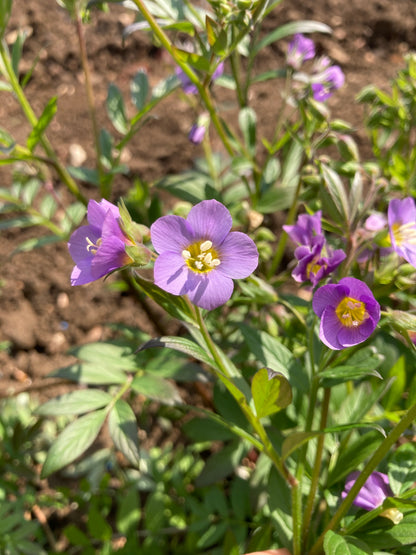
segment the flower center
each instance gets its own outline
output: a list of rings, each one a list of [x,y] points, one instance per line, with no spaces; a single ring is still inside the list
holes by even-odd
[[[339,303],[335,311],[338,318],[343,325],[348,328],[360,326],[369,316],[366,310],[366,307],[364,303],[355,299],[351,297],[346,297]]]
[[[396,242],[397,246],[401,246],[404,242],[411,245],[416,245],[416,222],[409,222],[405,224],[401,224],[396,222],[396,223],[392,224],[392,233]]]
[[[208,240],[205,241],[200,241],[191,245],[186,249],[182,251],[182,255],[187,264],[190,269],[197,273],[206,273],[212,270],[221,264],[220,260],[218,258],[218,254],[212,246],[212,242]]]
[[[319,256],[315,256],[309,264],[307,264],[306,270],[306,274],[309,279],[312,273],[313,276],[316,276],[318,272],[322,267],[327,268],[327,264],[324,262],[320,262]]]
[[[87,247],[87,251],[95,255],[102,242],[102,238],[99,238],[95,244],[87,237],[86,236]]]

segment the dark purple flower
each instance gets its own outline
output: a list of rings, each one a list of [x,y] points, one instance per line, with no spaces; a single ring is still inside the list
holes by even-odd
[[[183,91],[187,94],[197,94],[198,90],[196,86],[189,78],[180,67],[176,67],[175,72],[176,76],[179,78]],[[214,81],[222,75],[224,71],[224,62],[220,62],[214,72],[211,78],[212,83]]]
[[[284,225],[283,228],[289,236],[294,242],[304,246],[308,245],[311,246],[315,237],[322,234],[321,219],[321,211],[317,211],[314,215],[305,214],[299,215],[295,225]]]
[[[68,242],[69,251],[76,265],[71,273],[71,285],[82,285],[96,280],[112,271],[129,263],[132,259],[127,255],[125,247],[132,244],[120,230],[119,219],[120,215],[118,207],[103,199],[99,203],[91,199],[88,204],[87,218],[90,225],[82,226],[73,232]]]
[[[355,278],[347,277],[340,280],[339,284],[328,284],[321,287],[315,292],[313,299],[313,310],[321,320],[320,327],[320,340],[331,349],[337,350],[356,345],[366,340],[373,332],[380,318],[380,308],[371,291],[365,283]]]
[[[359,492],[353,503],[355,505],[365,510],[370,511],[382,505],[384,501],[387,497],[392,497],[393,493],[389,484],[389,479],[387,475],[380,472],[374,471],[369,477]],[[356,481],[360,474],[359,470],[350,474],[347,478],[344,491],[342,493],[342,498],[344,499]]]
[[[216,200],[207,200],[199,203],[191,209],[186,219],[175,215],[170,215],[159,218],[151,227],[151,238],[155,249],[159,254],[155,262],[154,272],[155,284],[174,295],[187,295],[194,304],[206,309],[213,309],[227,302],[233,291],[233,279],[247,278],[258,266],[258,252],[255,244],[248,236],[240,232],[230,232],[232,225],[232,218],[227,208]]]
[[[394,199],[390,201],[388,209],[388,221],[392,246],[396,252],[412,265],[416,267],[416,208],[414,199],[410,196],[402,200]]]
[[[341,69],[338,65],[334,65],[328,67],[314,77],[314,81],[311,86],[312,86],[313,97],[316,101],[323,102],[332,96],[333,92],[339,88],[344,84],[345,78]]]
[[[315,47],[314,43],[311,39],[307,38],[302,34],[295,34],[293,38],[288,47],[287,55],[286,60],[288,65],[290,65],[293,69],[297,70],[300,68],[304,61],[314,58],[315,54]]]
[[[291,276],[298,282],[310,281],[314,287],[318,284],[320,280],[332,273],[346,257],[345,251],[338,249],[333,251],[327,246],[323,235],[319,235],[314,238],[311,246],[299,246],[295,251],[295,258],[299,261]]]

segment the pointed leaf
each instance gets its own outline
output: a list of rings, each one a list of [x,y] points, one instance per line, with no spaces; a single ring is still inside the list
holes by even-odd
[[[254,402],[258,418],[261,418],[275,413],[287,407],[292,401],[292,390],[288,381],[283,375],[268,368],[262,368],[257,372],[253,378],[251,389]]]
[[[207,352],[194,342],[186,338],[171,336],[163,336],[161,337],[152,339],[141,346],[138,350],[139,351],[155,347],[164,347],[176,350],[185,354],[192,358],[209,365],[211,367],[216,367],[214,360],[209,356]]]
[[[96,389],[83,389],[85,390],[74,391],[57,397],[45,403],[36,409],[36,414],[47,415],[70,415],[80,414],[101,408],[109,404],[112,400],[112,396],[106,392]]]
[[[106,107],[107,105],[107,112],[110,119],[116,130],[120,132],[121,134],[125,134],[128,130],[128,124],[125,109],[124,101],[120,90],[115,84],[110,84],[108,88]]]
[[[141,110],[145,104],[149,89],[149,85],[147,75],[145,71],[141,68],[136,74],[130,84],[130,88],[131,96],[133,102],[137,110]]]
[[[42,479],[46,477],[74,461],[78,457],[84,453],[96,438],[106,417],[106,411],[103,409],[98,411],[90,413],[79,418],[66,427],[51,446],[43,466],[41,475]]]
[[[32,152],[35,147],[40,140],[42,136],[49,124],[53,118],[57,110],[57,97],[53,97],[48,102],[36,124],[29,135],[27,141],[27,145],[28,149]]]
[[[61,368],[49,374],[50,376],[63,378],[80,383],[93,385],[116,384],[120,384],[125,383],[127,378],[125,373],[121,370],[117,369],[105,368],[99,365],[90,363],[85,363],[81,364],[76,364]]]
[[[325,555],[372,555],[372,550],[363,542],[352,537],[338,535],[331,530],[325,535],[324,545]]]
[[[140,459],[138,439],[138,428],[136,418],[132,409],[125,400],[119,399],[115,404],[109,415],[109,420],[108,422],[110,434],[115,445],[134,466],[138,466]]]
[[[131,384],[132,389],[150,398],[168,405],[173,405],[179,403],[183,403],[178,390],[174,384],[158,376],[147,373],[144,374],[139,375],[134,378]]]

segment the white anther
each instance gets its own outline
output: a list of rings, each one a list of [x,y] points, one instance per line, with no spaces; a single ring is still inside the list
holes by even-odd
[[[204,265],[203,264],[203,263],[199,261],[195,261],[195,265],[198,270],[202,270]]]
[[[212,248],[212,242],[209,240],[205,240],[200,246],[200,251],[203,252],[204,252]]]
[[[188,259],[191,258],[191,254],[190,251],[186,250],[183,250],[182,253],[182,255],[184,259]]]
[[[211,265],[212,259],[212,255],[209,251],[205,256],[204,261],[206,264]]]
[[[220,265],[220,263],[221,263],[219,259],[213,259],[211,263],[211,266],[215,267]]]

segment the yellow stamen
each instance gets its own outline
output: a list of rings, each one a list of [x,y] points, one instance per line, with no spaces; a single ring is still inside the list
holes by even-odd
[[[197,273],[206,273],[212,270],[216,267],[220,265],[220,262],[217,251],[214,249],[210,240],[207,240],[202,242],[200,241],[188,246],[188,248],[182,251],[182,256],[190,269]]]
[[[398,247],[405,243],[412,245],[416,245],[416,222],[409,222],[405,224],[401,224],[397,222],[391,225],[391,227],[394,238]]]
[[[369,316],[366,310],[366,307],[364,303],[355,299],[350,297],[346,297],[339,303],[335,311],[338,318],[343,326],[350,328],[360,326]]]

